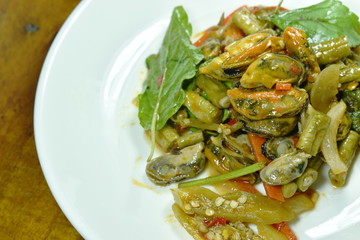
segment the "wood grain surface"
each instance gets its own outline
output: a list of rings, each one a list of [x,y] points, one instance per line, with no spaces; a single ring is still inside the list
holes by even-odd
[[[29,239],[33,240],[54,239],[82,239],[78,232],[73,228],[56,203],[48,187],[39,164],[35,146],[33,128],[33,113],[35,92],[40,71],[49,47],[62,24],[79,2],[79,0],[0,0],[0,118],[0,240],[17,239]]]

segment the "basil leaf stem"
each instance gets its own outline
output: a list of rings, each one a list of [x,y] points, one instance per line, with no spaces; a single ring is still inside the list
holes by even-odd
[[[259,162],[254,164],[253,164],[244,168],[223,174],[212,176],[202,179],[198,179],[196,180],[179,183],[178,186],[180,188],[197,186],[206,185],[212,184],[229,180],[246,175],[252,173],[256,172],[260,170],[265,167],[265,162]]]

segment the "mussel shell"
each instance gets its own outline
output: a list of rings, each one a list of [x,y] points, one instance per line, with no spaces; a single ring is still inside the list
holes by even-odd
[[[183,180],[185,179],[194,177],[202,171],[205,167],[205,156],[203,152],[205,145],[203,142],[201,142],[194,145],[187,147],[183,149],[168,153],[153,159],[147,164],[146,169],[146,173],[149,179],[156,184],[161,185],[165,185]]]
[[[284,155],[274,160],[261,170],[260,175],[261,180],[268,184],[273,185],[283,185],[289,183],[303,174],[308,164],[308,160],[312,155],[305,153],[301,151],[295,151]]]

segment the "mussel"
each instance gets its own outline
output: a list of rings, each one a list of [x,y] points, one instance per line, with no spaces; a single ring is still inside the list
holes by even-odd
[[[236,88],[228,90],[227,94],[234,109],[239,113],[252,120],[259,120],[280,117],[287,117],[294,116],[301,112],[301,111],[308,102],[308,95],[306,90],[295,87],[293,87],[287,91],[277,91],[274,89],[268,89],[264,88],[258,89],[244,89]]]
[[[205,145],[203,141],[194,145],[184,148],[180,150],[176,150],[153,159],[147,164],[146,169],[146,173],[150,180],[156,184],[161,185],[165,185],[185,179],[194,177],[198,174],[204,169],[206,161],[205,156],[203,152]]]
[[[222,64],[231,56],[229,52],[225,52],[212,59],[207,61],[199,68],[199,72],[202,74],[208,75],[216,79],[224,81],[234,81],[240,77],[242,73],[242,70],[230,71],[225,72],[223,68],[222,69]]]
[[[298,122],[299,116],[289,117],[275,118],[259,120],[252,120],[240,115],[238,115],[237,120],[243,123],[245,131],[254,133],[263,137],[276,137],[285,136],[292,132],[296,127]]]
[[[265,52],[277,52],[283,50],[285,46],[285,44],[282,38],[273,36],[273,32],[264,30],[264,31],[257,33],[249,35],[243,38],[232,43],[225,47],[225,52],[214,58],[203,65],[199,70],[199,73],[209,75],[219,80],[231,81],[240,77],[248,66],[260,55]]]
[[[248,38],[248,40],[253,40],[251,45],[244,44],[245,40],[233,43],[225,48],[231,55],[223,64],[223,69],[232,69],[247,66],[254,61],[261,55],[265,52],[277,52],[283,50],[285,46],[284,40],[280,37],[272,36],[272,32],[266,31],[250,35],[244,39]]]
[[[226,154],[222,148],[212,143],[210,143],[206,145],[205,151],[205,155],[208,160],[213,167],[220,173],[224,173],[233,171],[244,167],[244,165],[239,162],[236,158],[230,155]]]
[[[223,146],[226,151],[231,155],[241,157],[241,162],[244,164],[251,164],[255,161],[250,142],[247,134],[239,134],[239,135],[235,137],[228,135],[230,136],[224,136]]]
[[[314,82],[318,73],[320,73],[320,68],[316,57],[313,51],[309,46],[307,39],[306,33],[302,30],[298,28],[294,27],[288,27],[284,30],[283,37],[285,42],[286,48],[290,54],[294,55],[302,61],[305,65],[307,69],[307,78],[309,82]]]
[[[221,43],[219,39],[214,37],[209,37],[211,38],[206,39],[202,45],[201,48],[203,54],[206,60],[217,56],[221,53]]]
[[[262,145],[262,152],[265,156],[271,160],[273,160],[283,155],[291,152],[296,151],[295,142],[296,137],[292,136],[292,137],[287,136],[285,137],[278,137],[268,138]]]
[[[260,178],[265,182],[271,185],[283,185],[289,183],[303,174],[308,164],[308,159],[312,156],[304,152],[298,150],[284,155],[274,160],[265,167],[260,173]]]
[[[305,80],[305,69],[302,63],[290,57],[283,54],[270,53],[266,53],[261,55],[258,59],[251,63],[242,77],[240,81],[242,87],[247,88],[253,88],[265,86],[265,87],[270,88],[276,83],[291,83],[298,86]]]
[[[246,134],[241,134],[237,137],[227,136],[220,135],[216,137],[212,137],[206,146],[205,151],[205,156],[213,166],[213,167],[221,173],[224,173],[236,170],[242,168],[255,162],[252,152],[250,144]]]
[[[206,144],[205,151],[205,155],[207,159],[214,169],[221,173],[225,173],[240,169],[252,164],[255,163],[250,144],[248,138],[246,134],[241,134],[237,137],[227,136],[220,135],[216,137],[211,137],[210,141]],[[257,182],[258,178],[258,174],[253,173],[241,177],[241,179],[248,182],[253,183]]]

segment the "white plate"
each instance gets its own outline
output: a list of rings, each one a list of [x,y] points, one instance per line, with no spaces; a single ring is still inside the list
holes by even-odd
[[[141,90],[145,74],[144,60],[149,54],[157,52],[174,6],[183,5],[187,11],[195,33],[217,23],[218,19],[222,12],[229,13],[236,8],[244,4],[253,5],[276,5],[278,0],[247,1],[235,0],[220,1],[212,0],[198,0],[194,1],[178,0],[134,0],[130,1],[108,0],[82,1],[64,25],[53,44],[44,65],[38,85],[35,108],[35,126],[36,142],[41,165],[51,190],[60,206],[71,222],[84,238],[97,240],[102,239],[191,239],[174,218],[171,211],[172,198],[168,188],[155,187],[146,177],[144,173],[146,159],[150,147],[137,120],[137,110],[132,101]],[[360,189],[358,185],[360,181],[360,164],[356,163],[352,170],[351,178],[346,188],[334,189],[325,181],[320,182],[320,199],[315,211],[303,214],[292,226],[300,240],[311,239],[355,239],[360,233]],[[319,1],[308,0],[304,1],[285,1],[284,6],[291,9],[310,5]],[[360,13],[359,5],[354,1],[343,1],[355,12]]]

